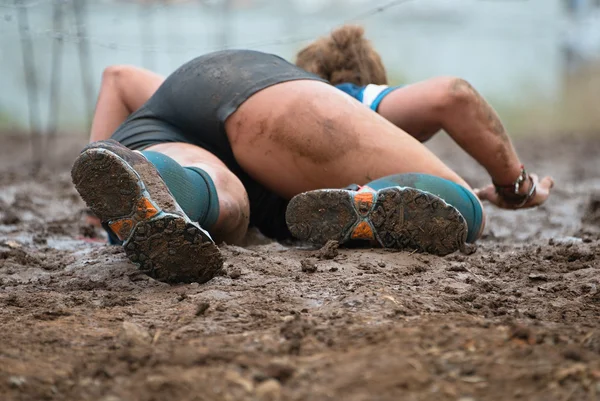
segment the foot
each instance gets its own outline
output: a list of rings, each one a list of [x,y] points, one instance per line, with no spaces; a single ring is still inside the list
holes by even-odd
[[[76,189],[93,213],[100,218],[121,241],[129,259],[148,275],[158,280],[168,282],[206,282],[216,275],[221,269],[223,261],[219,250],[208,233],[196,223],[191,221],[180,208],[155,168],[142,154],[132,151],[113,140],[94,142],[83,150],[75,162],[71,173]]]
[[[384,248],[410,249],[444,256],[464,246],[467,235],[467,225],[462,215],[453,207],[440,198],[428,192],[406,187],[391,187],[376,191],[364,186],[359,191],[344,189],[326,189],[307,192],[297,195],[290,201],[286,213],[286,220],[291,233],[297,238],[321,245],[330,240],[335,240],[343,243],[354,240],[374,241]]]

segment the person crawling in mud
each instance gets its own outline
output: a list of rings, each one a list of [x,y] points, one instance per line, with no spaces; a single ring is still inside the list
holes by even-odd
[[[297,238],[321,245],[332,239],[344,244],[360,241],[391,248],[410,249],[441,255],[449,254],[478,239],[486,223],[481,201],[485,200],[506,209],[537,207],[547,199],[554,180],[527,174],[497,114],[469,83],[457,77],[436,78],[402,87],[389,87],[381,58],[363,36],[362,28],[346,26],[313,43],[298,54],[296,66],[275,55],[247,50],[226,50],[203,55],[185,64],[165,79],[150,72],[132,67],[109,67],[105,72],[92,128],[90,144],[81,152],[72,169],[72,177],[79,194],[113,237],[121,241],[130,260],[155,279],[171,282],[206,282],[221,270],[223,260],[216,243],[242,241],[250,225],[273,239]],[[493,184],[477,192],[421,143],[443,129],[454,141],[487,170]]]

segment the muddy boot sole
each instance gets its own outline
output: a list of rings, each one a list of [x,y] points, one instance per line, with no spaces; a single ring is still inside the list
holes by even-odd
[[[146,160],[147,166],[141,166],[146,171],[146,180],[151,182],[144,182],[136,171],[126,160],[128,149],[91,147],[79,155],[72,169],[72,178],[77,190],[90,209],[123,241],[123,246],[129,259],[139,267],[141,271],[158,280],[171,283],[180,282],[206,282],[219,273],[223,263],[222,255],[208,233],[190,220],[180,209],[157,172],[153,174],[147,173],[153,166]],[[160,204],[173,206],[169,209],[160,208]],[[152,187],[152,194],[146,189]],[[124,153],[123,157],[116,152]],[[140,167],[139,159],[136,167]]]
[[[344,243],[354,240],[375,241],[382,247],[425,252],[442,256],[456,251],[464,247],[467,235],[467,224],[458,210],[433,194],[415,189],[402,187],[391,187],[376,191],[369,190],[357,191],[341,189],[330,189],[311,191],[297,195],[290,201],[286,213],[286,220],[289,230],[295,238],[322,245],[331,239]]]

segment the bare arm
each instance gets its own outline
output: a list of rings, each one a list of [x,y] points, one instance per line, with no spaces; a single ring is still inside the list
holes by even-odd
[[[429,80],[395,90],[383,99],[377,111],[391,122],[402,128],[421,141],[425,141],[442,129],[448,133],[456,143],[483,166],[488,172],[493,182],[498,185],[511,185],[520,176],[522,164],[496,112],[468,82],[458,78],[444,77]],[[535,206],[543,203],[548,196],[554,182],[549,176],[538,181],[534,175],[532,180],[528,180],[520,186],[520,193],[527,194],[534,182],[537,186],[536,194],[523,207]],[[493,185],[477,192],[481,199],[490,201],[500,207],[513,208],[515,204],[511,205],[497,195]]]
[[[141,68],[130,66],[119,66],[106,67],[103,74],[101,87],[91,128],[90,142],[108,139],[112,134],[127,117],[142,106],[154,93],[164,80],[162,76]]]

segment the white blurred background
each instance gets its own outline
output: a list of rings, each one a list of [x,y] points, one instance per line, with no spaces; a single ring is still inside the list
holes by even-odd
[[[34,130],[43,133],[54,130],[86,133],[104,67],[114,64],[132,64],[142,66],[166,75],[188,60],[204,53],[224,48],[249,48],[278,54],[292,61],[296,52],[304,45],[346,22],[362,24],[382,56],[393,83],[409,83],[439,75],[456,75],[469,80],[498,110],[511,130],[525,133],[577,131],[600,132],[600,0],[218,0],[142,1],[72,0],[0,0],[0,128],[5,132]]]

